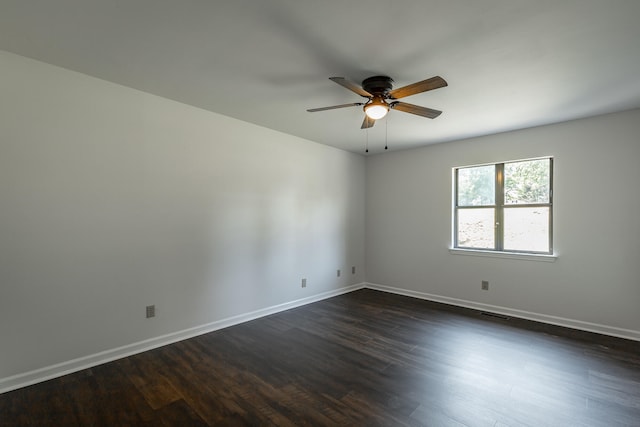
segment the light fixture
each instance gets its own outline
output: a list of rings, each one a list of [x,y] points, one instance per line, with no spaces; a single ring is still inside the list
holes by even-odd
[[[377,96],[364,106],[364,111],[367,116],[372,119],[375,120],[383,118],[388,112],[389,108],[388,104],[381,97]]]

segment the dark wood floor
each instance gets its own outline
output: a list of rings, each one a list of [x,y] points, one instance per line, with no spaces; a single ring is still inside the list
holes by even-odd
[[[506,320],[485,316],[473,311],[370,290],[361,290],[232,327],[26,388],[0,395],[0,426],[120,426],[131,425],[164,426],[305,426],[556,426],[640,426],[640,343],[514,319]]]

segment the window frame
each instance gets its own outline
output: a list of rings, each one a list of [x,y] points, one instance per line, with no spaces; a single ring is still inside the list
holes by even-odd
[[[554,165],[554,159],[551,155],[532,158],[454,167],[453,170],[453,180],[452,227],[453,231],[452,240],[452,251],[495,253],[500,254],[511,254],[541,256],[553,256],[554,252],[553,231]],[[520,250],[504,249],[504,213],[505,209],[531,208],[542,207],[549,209],[548,237],[549,247],[548,251]],[[504,173],[505,164],[524,162],[537,160],[549,160],[549,199],[547,203],[539,203],[505,204]],[[458,206],[458,176],[459,170],[494,165],[494,204],[467,206]],[[459,210],[487,209],[488,208],[494,209],[494,248],[485,248],[460,246],[458,240],[458,228]]]

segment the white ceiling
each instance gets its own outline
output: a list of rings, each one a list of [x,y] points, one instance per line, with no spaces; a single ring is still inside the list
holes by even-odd
[[[359,107],[311,113],[305,109],[361,101],[360,97],[327,79],[333,75],[359,82],[366,77],[382,74],[391,76],[399,87],[440,74],[450,86],[402,100],[445,111],[435,121],[394,110],[368,133],[370,153],[383,151],[386,130],[390,149],[394,150],[574,119],[640,107],[640,0],[157,0],[0,0],[0,49],[9,51],[317,142],[363,154],[368,131],[360,130],[363,113]]]

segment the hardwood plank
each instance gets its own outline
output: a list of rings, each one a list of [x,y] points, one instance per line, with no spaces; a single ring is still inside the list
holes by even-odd
[[[164,373],[165,369],[164,365],[159,362],[155,352],[147,352],[137,356],[124,359],[118,364],[121,370],[144,397],[146,401],[152,409],[157,409],[165,407],[174,402],[182,400],[182,396],[173,386]]]
[[[177,426],[202,427],[209,425],[198,416],[184,400],[176,400],[161,408],[156,411],[156,419],[148,425]]]

